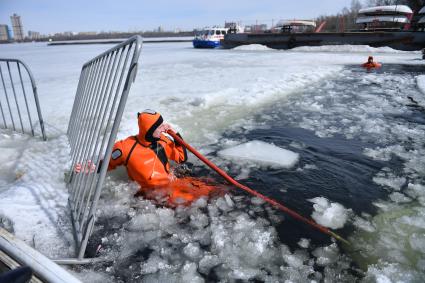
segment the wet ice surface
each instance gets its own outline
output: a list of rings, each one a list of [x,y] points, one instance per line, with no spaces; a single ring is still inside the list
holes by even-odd
[[[243,50],[194,50],[187,44],[145,45],[141,58],[141,67],[125,111],[118,139],[136,133],[135,113],[145,108],[154,108],[182,132],[183,137],[245,184],[280,201],[305,216],[313,216],[315,209],[309,199],[324,198],[328,201],[318,216],[341,228],[337,231],[354,242],[356,252],[345,250],[318,232],[272,209],[262,201],[231,190],[228,195],[208,202],[200,200],[193,207],[174,210],[154,206],[150,201],[132,198],[138,186],[129,182],[123,170],[109,173],[99,207],[99,220],[89,250],[93,254],[100,242],[104,248],[99,253],[112,262],[77,270],[77,274],[85,281],[100,282],[166,282],[255,280],[270,282],[289,280],[295,282],[317,281],[346,282],[363,279],[373,281],[390,279],[408,282],[422,282],[424,270],[424,179],[423,139],[425,118],[419,107],[414,106],[407,96],[419,102],[423,95],[418,88],[423,67],[389,65],[393,63],[423,64],[416,53],[395,53],[390,50],[337,50],[333,49],[284,51],[247,49]],[[65,154],[68,149],[62,138],[58,135],[45,145],[26,141],[25,137],[14,137],[12,147],[6,137],[1,137],[0,146],[9,149],[8,156],[17,160],[1,169],[2,190],[0,208],[19,236],[51,256],[71,256],[69,223],[61,223],[67,196],[62,174],[67,170]],[[62,131],[66,129],[81,66],[86,61],[110,46],[49,47],[29,44],[1,46],[3,54],[24,59],[30,66],[37,80],[45,120]],[[223,149],[255,140],[259,140],[300,154],[298,162],[292,168],[271,168],[254,162],[245,166],[222,158],[215,153]],[[379,72],[367,72],[353,65],[364,61],[371,51],[384,66]],[[211,174],[192,158],[194,176],[202,176]],[[19,184],[20,168],[31,173]],[[30,196],[35,191],[41,200]],[[21,210],[14,210],[14,203],[18,204]]]

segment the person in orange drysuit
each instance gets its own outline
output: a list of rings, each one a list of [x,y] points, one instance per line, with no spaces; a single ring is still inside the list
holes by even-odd
[[[381,66],[381,64],[377,62],[375,62],[373,57],[371,56],[369,56],[367,62],[362,64],[362,67],[369,69],[376,68],[380,68]]]
[[[135,195],[143,195],[160,203],[165,203],[170,206],[175,206],[181,204],[189,204],[193,201],[203,196],[208,196],[214,188],[201,181],[188,177],[179,179],[172,172],[170,166],[170,160],[180,164],[187,161],[187,154],[186,150],[183,146],[172,140],[172,138],[165,134],[167,130],[171,128],[169,124],[163,122],[162,116],[158,113],[148,109],[138,114],[138,120],[139,132],[138,134],[119,141],[115,143],[112,152],[110,161],[108,165],[108,171],[114,169],[119,166],[125,166],[129,177],[140,185],[140,191]],[[75,169],[77,173],[81,171],[81,165]]]
[[[172,128],[168,124],[164,123],[161,115],[154,111],[150,110],[146,110],[138,115],[138,121],[139,131],[138,135],[129,137],[123,140],[116,142],[113,148],[110,161],[108,166],[108,170],[112,170],[121,165],[126,166],[129,177],[133,180],[140,184],[142,188],[162,186],[169,184],[173,177],[170,173],[170,167],[169,160],[173,160],[177,163],[184,163],[187,159],[187,153],[184,147],[176,143],[163,133]]]

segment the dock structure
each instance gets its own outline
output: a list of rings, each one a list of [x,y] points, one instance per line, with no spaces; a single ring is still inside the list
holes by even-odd
[[[417,51],[425,48],[425,32],[413,31],[396,31],[392,32],[386,31],[360,31],[356,32],[343,32],[339,33],[325,32],[293,33],[239,33],[227,34],[222,42],[222,46],[227,49],[230,49],[241,45],[258,44],[264,45],[270,48],[277,49],[290,49],[302,46],[342,45],[368,45],[374,47],[380,47],[387,46],[397,50],[408,51]]]

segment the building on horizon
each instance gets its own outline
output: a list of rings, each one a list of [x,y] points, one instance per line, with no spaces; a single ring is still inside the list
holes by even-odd
[[[161,33],[165,31],[163,27],[161,26],[157,27],[159,28],[153,30],[153,32]]]
[[[1,24],[0,25],[0,41],[9,41],[13,38],[11,38],[10,30],[8,26],[9,25]]]
[[[23,26],[21,21],[21,17],[15,13],[10,17],[11,19],[13,31],[13,38],[17,41],[23,41],[24,39],[24,35]]]
[[[97,35],[97,32],[93,31],[89,31],[85,32],[78,32],[78,35],[83,36],[90,36]]]
[[[72,31],[66,31],[62,33],[64,37],[65,36],[70,37],[77,35],[77,33]]]
[[[28,38],[32,40],[36,40],[41,39],[41,37],[40,32],[32,31],[28,31]]]

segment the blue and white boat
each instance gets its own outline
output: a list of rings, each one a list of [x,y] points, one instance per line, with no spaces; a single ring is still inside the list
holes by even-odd
[[[224,28],[215,27],[211,28],[206,28],[201,31],[195,35],[195,37],[193,41],[193,44],[194,48],[216,48],[221,46],[220,42],[228,32],[230,28]]]

